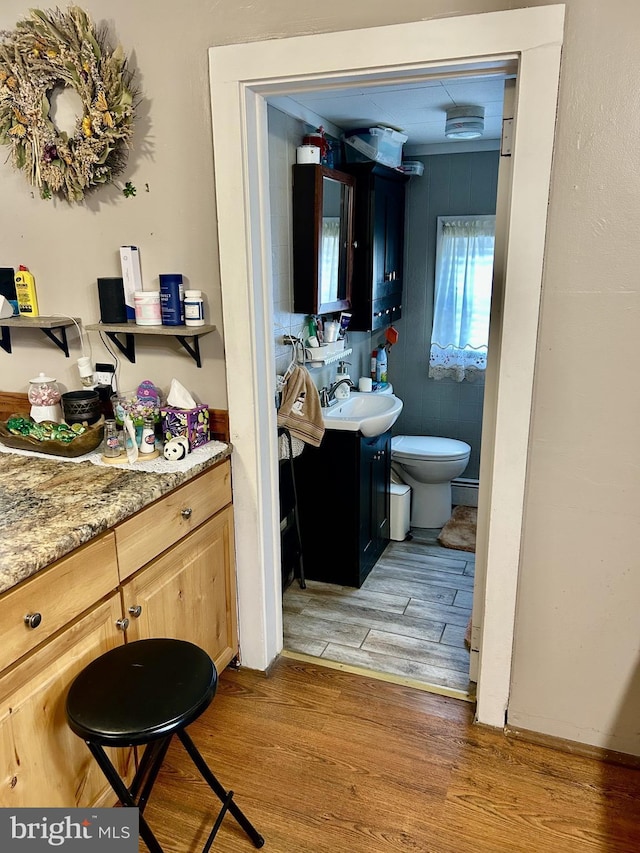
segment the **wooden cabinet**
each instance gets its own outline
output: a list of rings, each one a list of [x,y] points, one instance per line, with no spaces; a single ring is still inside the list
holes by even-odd
[[[237,654],[237,623],[232,509],[227,507],[187,536],[123,584],[122,591],[124,612],[130,623],[126,632],[128,641],[158,636],[169,637],[190,641],[206,650],[221,672]]]
[[[226,461],[173,491],[160,500],[150,505],[116,527],[115,532],[120,579],[124,581],[130,575],[189,533],[225,506],[230,505],[232,500],[230,463]]]
[[[109,789],[105,779],[83,741],[71,732],[66,722],[65,709],[66,689],[78,673],[96,657],[122,643],[123,637],[114,624],[121,614],[119,594],[114,593],[108,599],[12,669],[0,676],[0,807],[76,807],[100,804],[107,805],[106,798]],[[132,749],[109,750],[110,755],[123,778],[130,778],[133,770]]]
[[[181,638],[196,643],[209,653],[219,670],[225,667],[238,653],[233,525],[229,460],[225,460],[152,504],[114,528],[0,596],[0,806],[63,807],[110,805],[113,795],[83,741],[68,729],[65,714],[66,690],[73,679],[92,659],[124,642],[154,636]],[[120,749],[111,753],[123,778],[131,778],[133,771],[132,749]],[[122,630],[123,617],[129,620],[128,629]]]
[[[353,176],[320,165],[302,164],[293,166],[293,253],[294,275],[294,310],[299,313],[316,314],[335,312],[350,309],[353,250]]]
[[[326,430],[320,448],[308,447],[295,461],[299,512],[305,572],[306,578],[348,586],[360,587],[388,544],[390,529],[389,513],[390,453],[391,431],[370,439],[356,432]]]
[[[354,270],[352,284],[352,318],[349,328],[354,331],[369,331],[385,327],[401,316],[402,305],[404,237],[405,187],[408,176],[380,164],[362,163],[349,165],[344,168],[356,178],[354,235],[356,246],[354,253]]]

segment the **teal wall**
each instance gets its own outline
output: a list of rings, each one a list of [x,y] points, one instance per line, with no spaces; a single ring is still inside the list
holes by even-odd
[[[428,357],[432,320],[434,284],[436,223],[438,215],[495,214],[499,151],[485,151],[474,153],[446,154],[417,157],[411,155],[411,160],[421,160],[425,167],[423,176],[412,177],[408,184],[405,247],[405,287],[403,297],[403,317],[395,325],[399,333],[399,340],[389,354],[389,376],[395,391],[404,403],[403,412],[392,430],[396,434],[419,434],[444,436],[469,442],[472,449],[469,464],[463,476],[478,478],[484,384],[428,379]]]

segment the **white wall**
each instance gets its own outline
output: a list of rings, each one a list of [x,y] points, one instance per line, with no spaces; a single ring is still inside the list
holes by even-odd
[[[526,728],[639,754],[640,685],[637,677],[640,582],[636,568],[640,549],[638,447],[633,426],[640,421],[640,404],[634,378],[639,297],[636,271],[640,268],[640,193],[637,151],[640,117],[635,96],[640,80],[635,36],[640,26],[640,7],[626,0],[567,0],[567,20],[537,367],[509,722]],[[269,37],[345,29],[543,4],[492,0],[384,0],[328,0],[311,9],[289,0],[212,4],[199,0],[182,3],[89,0],[83,5],[95,19],[108,21],[139,69],[144,100],[131,163],[124,178],[138,185],[138,197],[126,200],[108,192],[84,207],[33,200],[23,178],[0,158],[0,265],[28,264],[35,272],[43,313],[70,312],[90,322],[99,319],[95,277],[118,274],[117,249],[122,242],[140,245],[147,280],[164,271],[181,271],[206,292],[211,321],[221,323],[206,48],[210,46]],[[202,339],[204,366],[200,371],[184,353],[145,343],[136,365],[123,365],[124,385],[149,377],[165,388],[174,374],[212,406],[226,406],[224,355],[221,335],[215,333]],[[0,353],[0,389],[25,392],[29,378],[45,367],[69,387],[77,387],[73,365],[80,352],[74,338],[69,361],[43,338],[14,336],[14,354]],[[11,29],[29,5],[5,0],[0,11],[0,29]],[[106,357],[94,335],[94,356]],[[246,329],[226,329],[227,335],[244,335]]]

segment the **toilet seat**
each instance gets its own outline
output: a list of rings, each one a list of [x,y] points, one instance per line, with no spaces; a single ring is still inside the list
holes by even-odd
[[[406,460],[417,460],[450,461],[461,460],[470,455],[471,447],[466,442],[448,438],[433,436],[400,435],[392,438],[391,445],[391,457],[399,461]]]

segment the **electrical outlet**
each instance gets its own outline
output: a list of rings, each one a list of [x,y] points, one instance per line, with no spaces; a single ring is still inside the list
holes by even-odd
[[[99,385],[106,385],[113,386],[113,382],[115,371],[115,366],[107,363],[96,363],[95,367],[94,378],[95,383]]]

